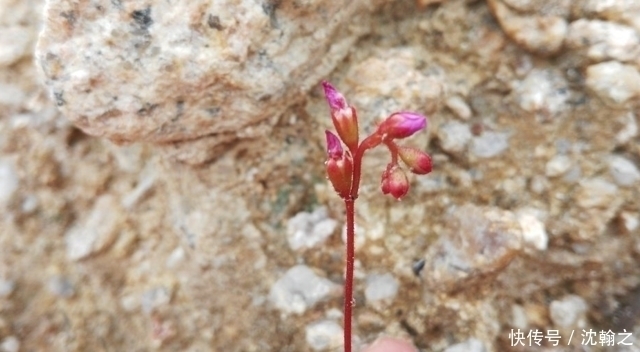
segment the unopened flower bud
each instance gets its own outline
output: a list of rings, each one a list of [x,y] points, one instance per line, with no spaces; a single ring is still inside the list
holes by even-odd
[[[353,165],[350,155],[343,155],[343,157],[337,160],[329,158],[325,163],[327,175],[335,190],[341,198],[345,199],[349,196],[351,189]]]
[[[411,173],[423,175],[432,172],[432,161],[430,156],[426,153],[420,150],[414,148],[406,147],[398,147],[398,153],[400,157],[403,161],[410,169]]]
[[[323,81],[322,84],[326,98],[331,110],[332,121],[340,138],[353,153],[357,148],[359,139],[358,130],[357,115],[355,109],[348,105],[343,95],[336,90],[330,83]]]
[[[416,132],[426,127],[427,124],[426,117],[414,112],[397,112],[390,116],[379,125],[378,130],[381,134],[386,134],[388,139],[399,139],[408,137],[412,135]]]
[[[409,189],[409,184],[408,179],[406,175],[402,169],[396,165],[389,165],[382,175],[381,185],[381,189],[384,195],[391,194],[395,198],[399,200],[405,195],[406,195]]]
[[[327,153],[330,159],[337,159],[341,158],[343,154],[343,150],[339,139],[336,135],[331,132],[327,130],[325,132],[327,147]]]

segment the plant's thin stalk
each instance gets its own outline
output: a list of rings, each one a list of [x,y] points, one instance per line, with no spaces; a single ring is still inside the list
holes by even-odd
[[[351,347],[352,343],[351,339],[352,317],[352,312],[354,304],[353,297],[354,260],[355,262],[354,233],[355,199],[350,197],[345,200],[347,223],[347,229],[346,262],[346,267],[344,291],[344,352],[351,352]]]

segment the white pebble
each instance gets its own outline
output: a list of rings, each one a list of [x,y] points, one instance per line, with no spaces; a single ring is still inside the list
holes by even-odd
[[[475,338],[471,338],[465,341],[448,347],[443,352],[486,352],[487,350],[482,341]]]
[[[322,320],[311,323],[305,327],[305,334],[306,340],[313,350],[317,351],[328,350],[332,350],[336,349],[343,344],[343,329],[339,324],[331,320]]]
[[[15,282],[11,280],[0,278],[0,297],[7,297],[11,295],[15,288]]]
[[[472,136],[470,128],[467,124],[456,121],[450,121],[440,126],[437,134],[443,149],[444,150],[451,153],[460,153],[464,151],[469,141],[471,140]]]
[[[319,276],[310,268],[304,265],[297,265],[288,270],[271,288],[269,296],[270,301],[279,309],[286,313],[292,313],[301,314],[308,308],[321,301],[327,298],[334,292],[339,292],[340,287],[329,280]]]
[[[462,97],[455,95],[446,99],[445,104],[455,115],[464,120],[468,120],[472,116],[472,112],[469,106]]]
[[[13,163],[8,160],[0,159],[0,206],[4,206],[9,202],[16,191],[17,191],[19,183],[19,179],[14,167]]]
[[[515,84],[516,88],[514,92],[520,107],[525,111],[534,112],[544,111],[554,114],[563,110],[569,97],[568,85],[560,72],[553,70],[546,70],[534,69],[527,75],[525,79]]]
[[[66,233],[65,238],[67,255],[70,260],[79,260],[101,251],[112,245],[117,236],[117,231],[119,224],[119,217],[116,210],[117,206],[114,197],[109,195],[105,195],[98,198],[89,214],[81,221],[75,225]]]
[[[618,145],[624,145],[630,141],[634,138],[638,136],[638,126],[636,120],[635,114],[631,112],[627,112],[622,118],[624,119],[624,127],[617,133],[615,138]]]
[[[617,196],[618,190],[617,186],[601,178],[594,178],[580,181],[578,190],[577,191],[576,199],[577,205],[585,209],[592,208],[605,208],[609,206]]]
[[[141,299],[141,304],[143,312],[150,313],[157,308],[170,303],[172,294],[172,289],[162,286],[147,290],[143,293]]]
[[[328,217],[326,208],[320,207],[311,213],[305,212],[300,212],[288,221],[287,228],[287,237],[290,248],[294,250],[312,248],[324,242],[334,231],[337,226],[337,221]]]
[[[23,26],[0,26],[0,67],[4,66],[7,67],[18,61],[22,57],[28,54],[32,38],[31,39],[32,34],[29,27]]]
[[[572,165],[572,161],[570,157],[566,155],[557,155],[550,159],[547,163],[545,167],[545,172],[546,176],[551,177],[556,177],[562,175],[570,169]]]
[[[544,223],[538,219],[535,215],[530,212],[519,212],[517,215],[518,222],[522,228],[523,239],[526,244],[538,250],[543,251],[547,249],[548,241],[548,235],[545,229]]]
[[[366,280],[365,297],[368,303],[369,302],[384,300],[392,300],[397,294],[399,286],[398,282],[391,274],[387,273],[388,274],[373,274],[368,276]]]
[[[616,105],[623,105],[632,98],[640,96],[640,74],[635,66],[620,64],[622,63],[616,61],[610,61],[588,66],[587,71],[586,85],[597,95],[604,100],[612,103]]]
[[[145,177],[138,183],[136,187],[123,198],[121,204],[125,209],[130,210],[142,199],[147,195],[153,186],[155,182],[155,176],[151,175],[146,177]]]
[[[0,351],[5,352],[18,352],[20,348],[20,342],[17,337],[13,336],[9,336],[5,338],[4,338],[0,344]]]
[[[576,295],[569,295],[564,297],[560,300],[552,301],[549,308],[551,319],[555,327],[566,328],[577,327],[579,328],[584,327],[586,322],[585,315],[588,307],[584,299]]]
[[[71,297],[75,294],[75,290],[72,283],[64,277],[57,275],[49,279],[47,286],[50,292],[56,296],[62,298],[67,298]]]
[[[634,231],[639,227],[640,223],[640,215],[636,213],[628,212],[621,212],[620,217],[622,221],[622,224],[627,233],[630,233]]]
[[[621,156],[612,156],[609,162],[609,171],[617,184],[621,186],[630,186],[637,182],[640,178],[640,172],[634,163],[627,159]]]
[[[508,135],[504,133],[488,131],[479,136],[472,139],[471,152],[478,157],[483,158],[490,158],[498,155],[505,151],[508,147]]]

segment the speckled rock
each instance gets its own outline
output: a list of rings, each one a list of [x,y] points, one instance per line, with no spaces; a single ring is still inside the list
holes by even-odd
[[[469,340],[455,344],[446,348],[443,352],[486,352],[487,350],[484,344],[481,340],[474,338],[469,339]]]
[[[587,69],[586,85],[599,97],[605,101],[615,106],[623,105],[633,98],[640,97],[640,73],[637,67],[626,65],[616,61],[608,61],[590,66]]]
[[[511,8],[501,0],[489,0],[488,2],[494,15],[507,35],[519,45],[527,50],[538,54],[547,55],[556,53],[562,46],[568,27],[567,21],[564,17],[552,14],[537,13],[527,14],[521,14]]]
[[[368,303],[372,303],[376,301],[391,301],[396,295],[399,288],[399,283],[391,274],[387,273],[385,274],[373,274],[368,276],[366,280],[365,297]]]
[[[327,279],[317,275],[312,269],[304,265],[297,265],[288,270],[272,287],[269,294],[269,298],[276,308],[286,313],[295,313],[300,314],[320,301],[326,299],[331,295],[340,291],[339,287]]]
[[[464,151],[472,137],[471,130],[468,124],[455,121],[449,121],[439,127],[437,134],[439,140],[441,144],[442,149],[453,154],[458,154]]]
[[[506,150],[509,145],[509,134],[502,132],[488,131],[479,136],[473,138],[472,140],[470,149],[472,154],[480,158],[489,158],[497,156]]]
[[[438,241],[429,248],[426,257],[426,263],[422,274],[429,289],[440,291],[468,290],[475,285],[489,282],[488,278],[499,274],[516,256],[522,248],[522,229],[516,217],[513,213],[490,207],[479,207],[472,205],[465,205],[451,209],[448,215],[447,227],[440,234]]]
[[[320,207],[311,213],[307,212],[300,212],[290,219],[287,225],[287,237],[290,248],[294,250],[311,248],[323,242],[333,233],[337,226],[337,221],[328,217],[326,208]]]
[[[558,300],[551,302],[549,309],[549,314],[551,319],[556,327],[565,329],[573,327],[578,328],[584,327],[586,323],[586,318],[585,314],[588,307],[584,299],[576,295],[570,295]]]
[[[216,140],[199,143],[211,147],[238,138],[266,135],[272,122],[264,121],[279,115],[325,75],[344,57],[356,39],[367,32],[367,13],[383,0],[362,0],[351,2],[346,6],[328,1],[308,1],[302,6],[277,2],[261,4],[237,0],[230,3],[212,3],[208,1],[181,3],[156,2],[149,0],[135,3],[103,0],[51,0],[47,2],[45,27],[37,45],[37,59],[52,97],[62,112],[85,132],[117,141],[181,142],[205,138]],[[212,152],[200,154],[190,149],[191,144],[171,145],[173,157],[196,163],[213,157]]]
[[[615,60],[623,62],[629,62],[638,64],[640,59],[640,36],[636,30],[632,27],[607,21],[580,19],[571,23],[569,29],[566,41],[567,46],[573,49],[584,50],[588,58],[595,61]]]
[[[19,184],[19,179],[17,174],[15,170],[14,164],[8,160],[0,159],[0,206],[6,205],[11,199],[13,195],[18,188]]]
[[[520,107],[524,110],[530,112],[538,112],[547,116],[556,114],[566,109],[569,96],[568,84],[559,70],[545,69],[546,70],[532,69],[523,80],[515,82],[514,93]]]
[[[628,159],[621,156],[612,156],[609,162],[609,170],[616,183],[621,186],[630,186],[640,181],[640,172],[637,167],[633,162]]]
[[[114,210],[118,208],[115,199],[109,196],[104,196],[96,200],[94,207],[87,217],[70,229],[65,237],[68,257],[72,260],[79,260],[91,255],[102,251],[109,247],[116,240],[121,222],[120,213]]]
[[[305,333],[306,340],[310,347],[315,351],[333,350],[344,344],[343,340],[343,329],[338,323],[332,320],[328,320],[324,320],[316,321],[306,326]]]

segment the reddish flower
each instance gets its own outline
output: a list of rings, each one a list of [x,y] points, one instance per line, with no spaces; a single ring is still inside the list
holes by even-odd
[[[395,198],[399,200],[406,195],[409,189],[409,184],[408,179],[405,173],[401,168],[396,165],[389,164],[384,172],[383,171],[381,182],[381,189],[384,195],[391,194]]]
[[[416,132],[426,127],[427,123],[426,117],[414,112],[398,112],[393,114],[386,119],[379,125],[378,130],[381,134],[386,134],[388,139],[400,139],[408,137],[412,135]]]
[[[330,107],[332,120],[338,134],[342,140],[352,153],[356,150],[358,146],[359,136],[357,119],[357,115],[355,109],[348,105],[343,95],[334,88],[330,83],[323,81],[322,84],[326,99]]]
[[[414,148],[408,147],[398,147],[398,153],[400,157],[403,161],[410,169],[411,173],[422,175],[430,173],[432,170],[432,161],[430,156],[426,153],[420,150]]]

